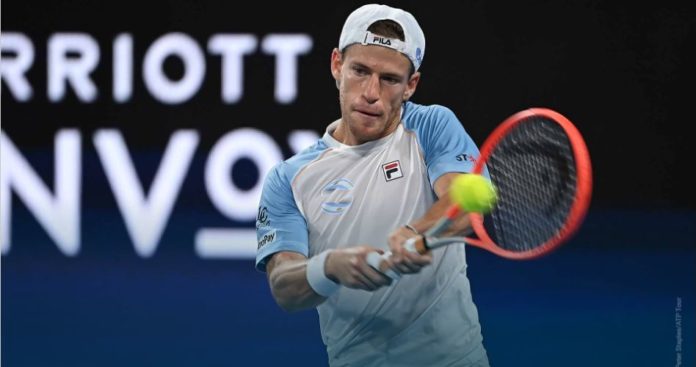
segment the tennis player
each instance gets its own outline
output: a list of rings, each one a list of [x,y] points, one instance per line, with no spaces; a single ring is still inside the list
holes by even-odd
[[[274,167],[266,178],[256,223],[258,242],[256,268],[267,273],[272,294],[281,308],[291,311],[317,307],[322,335],[331,366],[489,366],[477,313],[466,272],[465,246],[448,246],[423,255],[406,252],[402,246],[405,240],[423,231],[439,219],[450,203],[447,191],[450,182],[457,174],[471,171],[479,150],[451,109],[437,105],[420,105],[409,101],[418,84],[425,48],[424,34],[415,18],[405,10],[370,3],[357,9],[345,21],[337,46],[331,53],[331,71],[339,91],[341,118],[328,125],[324,135],[316,144]],[[373,250],[394,252],[388,265],[402,277],[395,281],[370,267],[365,256]]]

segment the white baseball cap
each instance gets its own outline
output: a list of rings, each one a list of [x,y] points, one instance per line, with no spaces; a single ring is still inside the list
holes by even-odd
[[[425,39],[424,34],[413,15],[401,9],[379,4],[367,4],[353,11],[347,18],[342,30],[339,41],[339,50],[343,51],[347,46],[357,43],[364,45],[377,45],[394,49],[402,53],[409,58],[413,65],[415,70],[419,69],[423,59],[425,48]],[[381,20],[390,20],[399,24],[404,32],[404,41],[373,34],[367,29],[374,23]]]

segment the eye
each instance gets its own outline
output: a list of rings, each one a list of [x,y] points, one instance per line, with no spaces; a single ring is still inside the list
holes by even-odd
[[[354,65],[353,70],[356,74],[360,76],[364,76],[369,74],[368,70],[362,67],[358,66],[355,66]]]
[[[393,77],[383,77],[382,80],[389,84],[390,84],[394,85],[399,83],[401,81],[397,78]]]

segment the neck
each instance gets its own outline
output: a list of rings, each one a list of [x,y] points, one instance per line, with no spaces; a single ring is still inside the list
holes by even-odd
[[[393,133],[397,128],[400,122],[400,117],[396,116],[389,124],[382,133],[375,137],[369,138],[362,138],[353,134],[344,119],[339,120],[339,122],[335,130],[331,134],[334,139],[343,144],[350,146],[360,145],[368,142],[380,139]]]

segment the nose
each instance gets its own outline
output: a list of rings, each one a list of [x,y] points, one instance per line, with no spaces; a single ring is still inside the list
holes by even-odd
[[[372,103],[376,102],[379,98],[380,92],[380,82],[379,75],[373,74],[366,80],[363,91],[363,96],[368,103]]]

